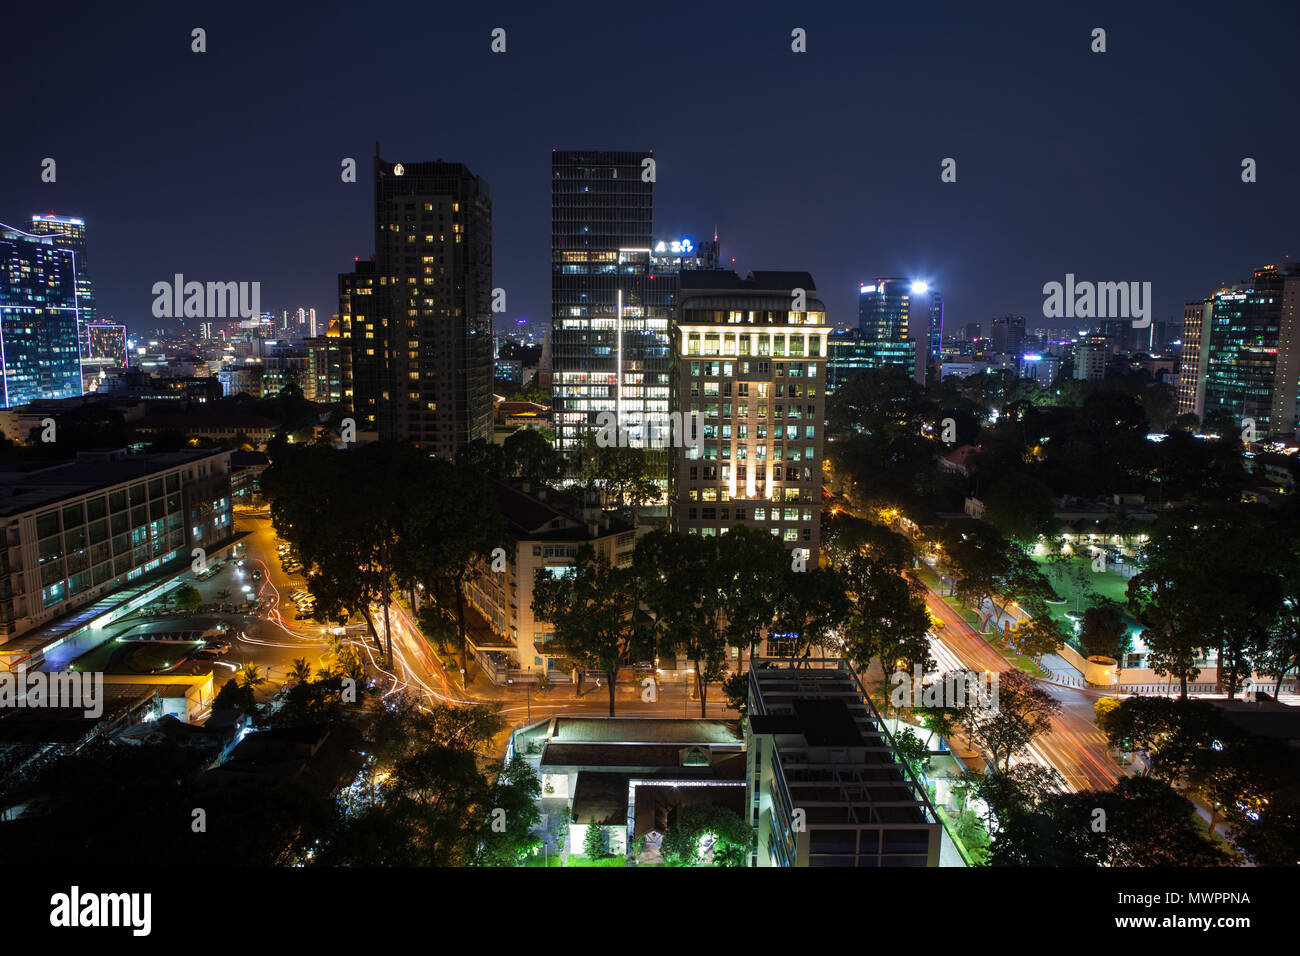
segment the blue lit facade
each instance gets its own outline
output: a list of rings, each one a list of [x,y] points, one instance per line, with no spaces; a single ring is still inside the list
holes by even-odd
[[[82,394],[79,317],[76,254],[72,249],[56,245],[52,237],[35,235],[5,226],[0,228],[0,401],[7,408],[41,399],[77,397]]]

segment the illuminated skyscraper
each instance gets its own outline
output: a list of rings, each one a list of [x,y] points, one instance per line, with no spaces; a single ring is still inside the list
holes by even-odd
[[[28,233],[0,224],[0,375],[3,387],[3,407],[11,407],[39,399],[75,397],[82,394],[78,312],[79,297],[74,251],[65,243],[56,244],[53,236]]]
[[[1290,264],[1284,267],[1269,265],[1255,270],[1252,280],[1215,292],[1209,301],[1200,346],[1204,371],[1203,397],[1205,418],[1217,417],[1237,430],[1244,419],[1253,419],[1257,435],[1292,432],[1297,423],[1297,390],[1300,385],[1300,265]],[[1195,376],[1195,366],[1189,365],[1190,353],[1185,353],[1180,383],[1182,375]]]
[[[448,459],[474,439],[492,439],[492,209],[489,185],[461,164],[440,162],[393,163],[375,156],[375,259],[373,269],[340,276],[340,319],[350,344],[355,411],[384,438],[408,440],[431,453]]]
[[[854,361],[865,367],[899,365],[913,369],[916,379],[923,383],[925,379],[925,368],[929,352],[929,328],[911,329],[912,296],[925,296],[927,315],[929,310],[929,289],[924,283],[902,278],[881,278],[859,288],[859,335],[852,347]],[[842,356],[847,356],[845,339],[840,339],[837,351]],[[940,322],[943,308],[940,303]]]
[[[552,152],[552,392],[557,447],[568,454],[580,450],[583,433],[596,428],[599,412],[614,412],[622,422],[642,421],[668,411],[670,350],[668,328],[676,294],[676,283],[657,275],[652,264],[653,184],[647,172],[653,152],[556,151]],[[656,479],[666,479],[667,457],[658,455],[652,465]]]
[[[757,272],[743,279],[732,271],[685,271],[680,274],[681,292],[673,334],[676,354],[674,411],[683,417],[682,437],[664,436],[672,443],[675,475],[671,504],[672,525],[683,533],[716,536],[739,524],[771,532],[789,548],[802,548],[815,555],[819,547],[827,327],[825,305],[817,298],[813,279],[807,272]],[[803,290],[803,307],[795,311],[795,290]],[[699,434],[685,423],[700,421]]]
[[[83,219],[56,216],[52,214],[46,216],[32,215],[30,234],[49,237],[57,248],[70,250],[73,254],[77,299],[76,305],[79,311],[79,342],[82,356],[88,356],[90,344],[87,329],[96,319],[95,300],[92,283],[88,275],[88,261],[86,251],[86,228]]]

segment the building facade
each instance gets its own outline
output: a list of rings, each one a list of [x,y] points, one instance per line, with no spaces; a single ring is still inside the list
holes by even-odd
[[[51,215],[32,215],[30,232],[34,235],[47,237],[56,248],[67,249],[72,253],[74,271],[76,278],[76,301],[79,325],[78,339],[82,357],[88,356],[91,343],[86,329],[97,321],[93,283],[89,277],[86,247],[86,227],[84,219]]]
[[[505,571],[494,572],[485,565],[467,588],[468,599],[488,623],[492,637],[477,636],[470,642],[475,655],[493,682],[503,683],[515,677],[534,681],[540,673],[553,680],[569,680],[564,659],[547,648],[554,635],[550,624],[535,617],[532,609],[533,585],[538,571],[559,576],[575,565],[578,550],[587,545],[615,566],[629,565],[637,538],[632,527],[603,513],[595,503],[579,501],[567,494],[550,489],[527,490],[490,479],[514,547],[507,550]]]
[[[440,162],[400,163],[374,157],[375,261],[359,262],[354,272],[340,276],[340,334],[348,339],[351,354],[344,380],[351,379],[352,403],[360,425],[386,439],[407,440],[430,453],[449,459],[474,439],[492,439],[492,207],[489,185],[461,164]]]
[[[74,462],[0,475],[0,525],[4,530],[4,547],[0,549],[0,640],[7,640],[91,602],[123,586],[169,568],[182,569],[191,563],[193,547],[212,553],[233,536],[229,481],[229,451],[204,449],[136,456],[123,451],[80,453]]]
[[[1205,354],[1204,414],[1232,421],[1237,428],[1244,419],[1252,419],[1258,435],[1283,434],[1294,430],[1297,423],[1297,393],[1300,371],[1300,264],[1268,265],[1256,270],[1251,281],[1215,292],[1210,301],[1208,328],[1201,343]]]
[[[801,661],[797,669],[787,660],[754,660],[749,671],[749,720],[746,734],[748,815],[758,835],[752,865],[763,867],[938,867],[942,826],[922,786],[914,777],[846,660]]]
[[[557,151],[552,151],[552,329],[550,345],[551,381],[557,449],[573,457],[581,448],[584,434],[596,429],[600,413],[614,413],[620,422],[639,423],[668,412],[670,348],[668,328],[676,295],[676,284],[654,268],[652,151]],[[655,455],[651,476],[666,480],[667,458]],[[672,254],[668,246],[660,256]]]
[[[673,440],[674,475],[670,496],[671,522],[680,533],[718,535],[739,524],[769,530],[787,546],[815,554],[819,545],[827,342],[826,313],[810,274],[797,272],[757,272],[743,279],[730,271],[693,271],[680,274],[681,290],[674,330],[674,410],[685,419],[702,418],[702,440],[693,444]]]
[[[82,379],[78,280],[75,251],[61,236],[30,234],[9,226],[0,226],[0,381],[4,408],[37,400],[80,396],[83,390]]]
[[[1179,415],[1194,414],[1199,419],[1204,417],[1205,377],[1208,354],[1204,339],[1212,309],[1212,300],[1187,303],[1184,310],[1177,394]]]
[[[100,323],[85,325],[88,344],[87,357],[106,361],[119,368],[129,368],[129,357],[126,325]]]

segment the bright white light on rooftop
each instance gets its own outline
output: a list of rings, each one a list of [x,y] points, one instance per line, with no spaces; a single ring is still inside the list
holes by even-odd
[[[911,288],[912,293],[922,295],[928,291],[928,283],[923,280],[917,280],[912,283]]]

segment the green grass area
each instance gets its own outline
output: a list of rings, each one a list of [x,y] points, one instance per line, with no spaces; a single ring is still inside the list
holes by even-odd
[[[563,866],[563,861],[559,853],[551,853],[549,857],[541,855],[528,857],[522,865],[526,867],[548,868],[557,868]]]
[[[601,858],[593,860],[581,855],[570,855],[568,859],[568,866],[592,868],[599,867],[612,867],[621,868],[626,866],[626,859],[623,855]]]
[[[1096,603],[1098,599],[1110,599],[1125,608],[1127,601],[1128,579],[1113,571],[1092,571],[1090,558],[1078,556],[1069,559],[1058,579],[1053,578],[1047,557],[1034,555],[1033,559],[1038,565],[1058,596],[1064,600],[1065,604],[1049,604],[1048,608],[1053,618],[1064,623],[1069,634],[1074,632],[1072,622],[1066,618],[1066,613],[1075,610],[1076,601],[1070,576],[1074,568],[1083,567],[1088,569],[1088,582],[1096,597],[1086,595],[1077,603],[1080,613]],[[1125,611],[1125,626],[1131,629],[1138,627],[1138,622]]]

